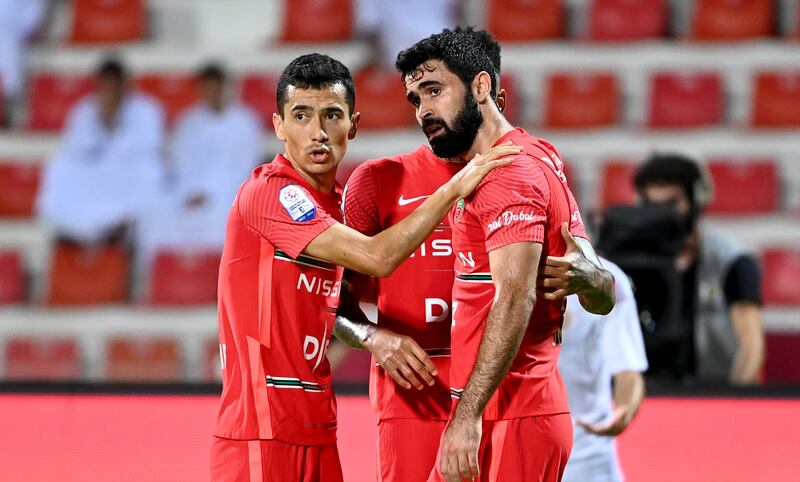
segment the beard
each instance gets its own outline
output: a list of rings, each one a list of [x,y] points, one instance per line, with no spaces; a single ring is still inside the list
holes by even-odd
[[[473,143],[479,129],[483,122],[483,117],[478,105],[469,89],[464,96],[464,100],[460,110],[453,121],[452,128],[441,118],[427,118],[423,120],[422,127],[423,131],[431,127],[441,127],[442,133],[433,139],[429,139],[429,143],[433,151],[438,157],[445,158],[455,157],[469,150]]]

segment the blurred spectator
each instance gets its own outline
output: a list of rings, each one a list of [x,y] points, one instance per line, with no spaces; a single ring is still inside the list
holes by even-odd
[[[671,296],[666,293],[656,275],[635,278],[640,306],[650,301],[643,298],[661,298],[668,310],[672,309],[674,322],[664,323],[643,321],[651,370],[653,375],[667,375],[687,381],[695,377],[703,381],[728,382],[735,384],[754,384],[758,382],[764,355],[764,339],[761,308],[761,273],[757,258],[738,242],[699,222],[703,211],[712,198],[712,185],[706,172],[693,160],[678,154],[654,155],[639,169],[635,177],[635,185],[643,204],[638,209],[643,211],[642,217],[661,211],[675,214],[688,234],[679,238],[668,265],[673,270],[676,288]],[[625,269],[624,256],[613,258]],[[634,213],[629,213],[627,224],[636,217]],[[644,230],[653,233],[659,232],[656,228]]]
[[[39,215],[54,227],[58,239],[86,244],[123,240],[131,223],[138,217],[145,201],[151,199],[163,177],[161,153],[163,137],[163,114],[159,105],[149,98],[129,91],[127,70],[119,60],[111,59],[102,62],[97,71],[97,92],[80,101],[69,115],[60,149],[47,165],[38,201]]]
[[[10,97],[16,96],[23,86],[25,54],[28,41],[36,31],[44,16],[47,5],[46,0],[0,0],[0,84],[4,93]]]
[[[642,374],[648,367],[636,302],[629,279],[619,267],[604,258],[602,263],[615,277],[616,307],[606,316],[591,315],[582,308],[576,296],[569,296],[564,320],[562,349],[559,358],[559,367],[567,390],[571,414],[576,424],[573,448],[564,475],[564,482],[617,482],[623,480],[614,438],[625,430],[635,417],[644,397],[644,380]]]
[[[210,64],[201,69],[197,74],[201,97],[198,103],[184,113],[178,120],[171,150],[171,182],[167,190],[150,206],[142,220],[139,243],[145,255],[161,248],[179,248],[221,250],[224,238],[227,215],[238,187],[261,160],[263,132],[256,114],[246,107],[231,101],[227,91],[227,74],[220,65]]]
[[[402,50],[422,39],[458,24],[460,19],[459,4],[458,0],[407,0],[403,1],[387,0],[356,0],[355,5],[355,23],[357,33],[366,38],[373,48],[369,62],[371,65],[387,67],[393,70],[397,54]]]

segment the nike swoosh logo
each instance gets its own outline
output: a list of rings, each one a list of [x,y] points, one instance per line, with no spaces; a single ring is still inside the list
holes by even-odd
[[[398,200],[398,203],[400,206],[404,206],[421,200],[430,197],[430,195],[426,195],[405,199],[402,194]]]

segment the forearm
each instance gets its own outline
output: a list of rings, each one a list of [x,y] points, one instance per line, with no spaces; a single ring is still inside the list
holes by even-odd
[[[626,407],[625,426],[631,422],[637,414],[645,395],[645,384],[643,376],[639,372],[633,371],[626,371],[614,375],[614,402],[616,407]]]
[[[526,293],[499,296],[499,292],[489,313],[475,364],[458,404],[455,417],[481,417],[485,407],[509,369],[518,351],[526,330],[535,302],[535,297]]]
[[[588,283],[586,287],[578,293],[579,300],[583,308],[590,313],[602,315],[608,314],[613,308],[615,303],[615,284],[613,276],[611,272],[602,267],[601,263],[589,241],[582,238],[575,238],[587,258],[594,267],[588,277]]]
[[[764,339],[760,306],[754,303],[737,303],[732,306],[730,316],[738,343],[738,347],[730,374],[730,383],[744,385],[757,383],[764,358]]]

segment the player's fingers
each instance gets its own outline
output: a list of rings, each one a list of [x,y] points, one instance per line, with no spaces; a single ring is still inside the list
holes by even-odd
[[[381,365],[385,372],[394,380],[396,384],[406,389],[410,389],[411,385],[403,376],[397,369],[397,366],[392,362],[385,362]]]
[[[438,370],[433,362],[426,352],[420,347],[415,343],[412,348],[413,352],[419,361],[422,362],[432,376],[438,376]]]
[[[566,288],[568,284],[564,279],[558,278],[546,278],[543,283],[546,288],[555,288],[559,289]]]
[[[477,453],[471,451],[467,454],[468,456],[468,460],[470,471],[470,480],[478,478],[480,474],[479,471],[479,467]]]
[[[418,390],[424,389],[424,386],[420,380],[416,376],[413,371],[408,365],[402,363],[398,366],[398,370],[402,373],[403,377],[407,380]]]
[[[563,238],[567,246],[567,251],[574,251],[579,249],[577,242],[569,230],[569,224],[566,222],[562,223],[561,232]]]
[[[552,292],[545,292],[543,297],[547,300],[552,301],[558,301],[570,295],[569,291],[565,289],[559,289]]]
[[[460,450],[457,455],[458,465],[458,470],[460,477],[470,481],[472,478],[471,472],[468,455],[467,455],[466,451]]]
[[[447,482],[460,482],[460,476],[458,470],[457,463],[454,459],[454,455],[448,453],[448,451],[443,451],[442,455],[442,459],[440,465],[440,471],[444,477]]]
[[[409,359],[408,357],[407,362],[410,367],[422,380],[425,384],[429,386],[433,385],[434,380],[430,373],[429,369],[412,354],[409,354]]]
[[[545,266],[541,271],[539,275],[549,277],[567,278],[570,267],[563,267]]]
[[[565,268],[569,268],[573,265],[570,260],[564,257],[547,256],[545,265],[548,266],[561,267]]]

